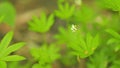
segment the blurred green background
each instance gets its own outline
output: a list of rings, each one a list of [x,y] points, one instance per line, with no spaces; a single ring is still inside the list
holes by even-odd
[[[14,31],[14,36],[12,41],[11,44],[14,43],[21,41],[23,41],[27,44],[24,47],[13,53],[11,54],[17,54],[26,57],[26,60],[18,62],[7,62],[8,64],[7,68],[119,68],[120,66],[120,33],[120,1],[118,0],[0,0],[0,39],[2,39],[4,35],[8,32],[12,30]]]

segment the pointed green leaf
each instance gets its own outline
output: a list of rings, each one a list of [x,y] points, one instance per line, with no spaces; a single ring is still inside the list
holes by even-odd
[[[86,42],[88,49],[91,48],[92,43],[92,39],[93,39],[91,35],[88,33],[86,37]]]
[[[87,50],[87,46],[85,41],[83,40],[85,39],[80,39],[79,43],[80,41],[79,45],[80,44],[79,46],[84,50]]]
[[[15,55],[11,55],[13,56],[8,56],[1,59],[4,61],[18,61],[25,60],[25,58],[21,56]]]
[[[120,41],[116,40],[118,39],[112,38],[110,39],[109,39],[107,43],[108,45],[116,42],[116,43]]]
[[[2,52],[0,56],[4,57],[17,50],[24,46],[26,44],[23,42],[19,43],[17,43],[10,46],[3,52]]]
[[[99,3],[101,7],[110,9],[114,11],[120,11],[120,0],[98,0]]]
[[[48,22],[46,26],[48,27],[47,30],[53,25],[54,21],[54,15],[52,13],[49,17],[47,22]]]
[[[92,50],[95,50],[99,44],[100,42],[100,40],[99,35],[97,35],[93,38],[92,43]]]
[[[28,23],[30,27],[29,28],[30,30],[43,33],[47,32],[53,24],[54,22],[54,16],[51,14],[47,19],[47,17],[46,13],[42,12],[41,15],[41,17],[40,18],[34,17],[33,16],[33,21],[31,23],[31,21]]]
[[[115,38],[120,40],[120,34],[119,34],[113,30],[111,29],[107,29],[106,32],[107,32]]]
[[[13,36],[13,32],[11,31],[12,32],[8,32],[5,36],[0,43],[0,51],[1,49],[0,53],[5,50],[8,46],[10,42],[11,41]]]
[[[75,8],[72,4],[72,6],[69,5],[69,3],[65,3],[63,6],[63,4],[59,4],[58,7],[59,9],[55,11],[56,16],[62,19],[65,19],[66,20],[72,16],[74,12]]]
[[[64,8],[62,4],[58,4],[59,9],[62,13],[64,10]]]

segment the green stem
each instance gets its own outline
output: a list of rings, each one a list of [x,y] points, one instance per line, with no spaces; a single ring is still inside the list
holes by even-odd
[[[46,38],[47,40],[46,33],[43,33],[42,35],[43,43],[46,44],[47,42],[47,41]]]
[[[86,64],[84,63],[86,63],[85,59],[81,59],[78,55],[77,59],[78,61],[78,68],[86,68]]]

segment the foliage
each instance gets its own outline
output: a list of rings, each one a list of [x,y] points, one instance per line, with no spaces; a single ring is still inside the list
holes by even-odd
[[[107,46],[102,46],[102,48],[101,48],[97,51],[94,53],[95,54],[89,57],[89,61],[87,63],[88,68],[105,68],[110,67],[110,68],[114,65],[116,64],[114,62],[118,61],[117,60],[117,55],[115,50],[113,49],[116,48],[112,45],[105,45]],[[113,54],[114,54],[114,55],[113,56]],[[109,66],[109,64],[110,64],[110,65]]]
[[[87,6],[83,5],[82,5],[80,9],[76,9],[76,12],[74,14],[74,18],[76,22],[85,23],[91,22],[95,17],[95,13],[94,10]]]
[[[31,63],[29,62],[28,62],[25,64],[21,64],[20,62],[16,61],[8,63],[8,68],[30,68],[31,67]]]
[[[106,8],[111,9],[114,11],[120,11],[120,1],[118,0],[100,0],[97,2],[100,2],[100,5]]]
[[[75,10],[75,6],[73,5],[71,6],[67,3],[63,4],[65,5],[61,4],[58,4],[58,7],[59,9],[55,11],[55,15],[59,18],[65,20],[67,20],[73,16]]]
[[[0,5],[0,16],[3,16],[5,18],[1,21],[7,23],[8,24],[12,27],[14,27],[16,14],[16,11],[12,4],[8,2],[2,2]]]
[[[33,16],[33,21],[31,21],[27,24],[29,24],[29,29],[36,32],[44,33],[48,31],[54,23],[54,15],[52,13],[47,19],[46,13],[42,12],[44,13],[41,13],[41,17],[40,18],[34,17]]]
[[[114,61],[113,62],[113,63],[110,68],[119,68],[120,66],[120,60],[116,60]]]
[[[36,68],[83,68],[82,65],[87,65],[87,68],[119,68],[120,66],[120,58],[119,60],[120,54],[120,33],[119,35],[120,27],[119,29],[120,21],[120,15],[117,13],[120,12],[120,4],[119,6],[120,1],[118,0],[97,0],[98,3],[94,2],[94,0],[87,1],[87,0],[82,2],[82,6],[81,4],[81,0],[57,0],[58,8],[57,10],[53,10],[53,12],[48,15],[44,12],[41,13],[40,18],[35,16],[33,17],[32,21],[27,22],[29,26],[28,28],[32,31],[42,33],[40,37],[39,42],[38,41],[36,42],[32,41],[32,43],[36,44],[40,44],[40,46],[36,46],[38,48],[32,48],[30,51],[31,56],[29,58],[30,61],[26,62],[15,62],[17,61],[24,60],[25,58],[21,56],[10,54],[13,52],[17,50],[22,47],[25,43],[23,42],[17,43],[10,46],[8,46],[13,36],[13,32],[11,32],[7,33],[0,43],[0,68],[6,68],[8,65],[8,68],[31,68],[29,67]],[[12,4],[8,2],[2,2],[0,5],[0,23],[6,23],[10,25],[10,26],[14,26],[16,12]],[[55,30],[59,29],[59,32],[57,31],[53,33],[49,32],[51,27],[55,28]],[[55,62],[59,62],[54,64],[57,64],[61,67],[52,67],[55,65],[51,65]],[[6,62],[8,61],[16,61],[14,62],[10,62],[7,66]],[[102,9],[97,5],[95,5],[99,3],[101,7],[102,5]],[[46,43],[42,46],[41,43]],[[85,62],[79,60],[81,59],[85,61]],[[54,40],[52,36],[56,37],[55,38]],[[63,24],[59,25],[59,22]],[[54,45],[59,45],[59,47],[58,47]],[[54,22],[55,26],[53,27]],[[52,45],[47,45],[47,44],[51,44]],[[49,35],[50,37],[46,36]],[[32,45],[34,46],[35,45],[31,44]],[[72,22],[72,27],[71,25]],[[47,39],[45,38],[48,37]],[[60,51],[61,53],[58,52]],[[56,60],[60,59],[57,61]]]
[[[18,61],[26,59],[25,58],[21,56],[15,55],[8,55],[15,51],[24,46],[26,44],[22,42],[14,44],[8,47],[8,44],[9,46],[11,39],[12,41],[13,33],[14,32],[9,32],[9,34],[8,32],[2,40],[1,39],[0,46],[0,67],[2,68],[6,68],[7,67],[6,62],[7,61]]]
[[[39,48],[35,48],[31,49],[31,54],[34,58],[37,62],[38,61],[39,62],[35,64],[34,63],[33,68],[51,68],[51,64],[56,60],[59,58],[60,58],[60,54],[57,52],[59,52],[59,48],[56,48],[56,46],[51,44],[48,48],[48,45],[45,44],[43,45]]]
[[[84,58],[89,56],[94,53],[95,49],[98,47],[99,44],[99,38],[98,38],[98,35],[96,35],[95,37],[93,37],[90,34],[87,34],[87,36],[86,36],[86,40],[83,39],[81,38],[78,43],[78,40],[75,45],[72,43],[72,46],[71,47],[74,50],[73,52],[76,56],[80,56],[81,58]],[[79,49],[77,49],[77,46]],[[74,45],[74,46],[73,45]],[[76,45],[76,46],[75,45]],[[75,47],[74,47],[75,46]]]
[[[109,19],[104,16],[99,16],[95,19],[97,20],[95,21],[98,25],[103,27],[106,28],[108,27],[110,21],[109,20]]]
[[[111,27],[108,27],[114,30],[119,31],[120,29],[119,28],[120,22],[119,24],[120,20],[120,15],[119,17],[118,13],[113,14],[111,15],[111,19],[108,21],[112,23],[108,25]],[[114,23],[113,24],[113,22],[114,22]],[[112,25],[111,26],[111,24],[112,24]]]
[[[99,43],[100,39],[99,41],[99,36],[97,35],[94,37],[92,37],[89,33],[84,37],[82,37],[82,35],[80,31],[73,32],[69,30],[65,30],[62,28],[60,28],[60,34],[55,36],[57,37],[56,38],[60,41],[67,45],[68,47],[72,49],[72,54],[73,54],[80,57],[80,58],[84,58],[90,56],[92,53],[93,55],[94,50],[98,47]]]
[[[89,57],[89,62],[87,62],[87,64],[88,68],[97,68],[95,67],[100,68],[109,68],[107,67],[112,68],[119,68],[119,63],[120,61],[117,59],[119,58],[117,54],[119,51],[119,43],[120,45],[119,40],[119,34],[115,31],[111,29],[106,29],[105,31],[111,35],[110,38],[112,35],[112,38],[108,39],[107,44],[108,45],[104,44],[102,45],[104,46],[100,46],[102,47],[98,49],[95,53],[95,54]]]
[[[94,55],[95,56],[90,57],[90,61],[92,61],[87,64],[88,66],[88,68],[94,68],[98,67],[99,68],[106,68],[108,63],[108,61],[107,57],[104,52],[101,52]]]
[[[107,43],[110,44],[114,44],[115,46],[115,51],[118,51],[120,48],[120,35],[115,31],[111,29],[107,29],[106,32],[107,32],[112,36],[114,37],[110,39],[109,39]]]

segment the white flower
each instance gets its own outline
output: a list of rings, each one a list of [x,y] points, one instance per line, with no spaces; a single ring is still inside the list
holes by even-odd
[[[77,29],[77,26],[73,24],[72,25],[71,29],[74,33]]]

